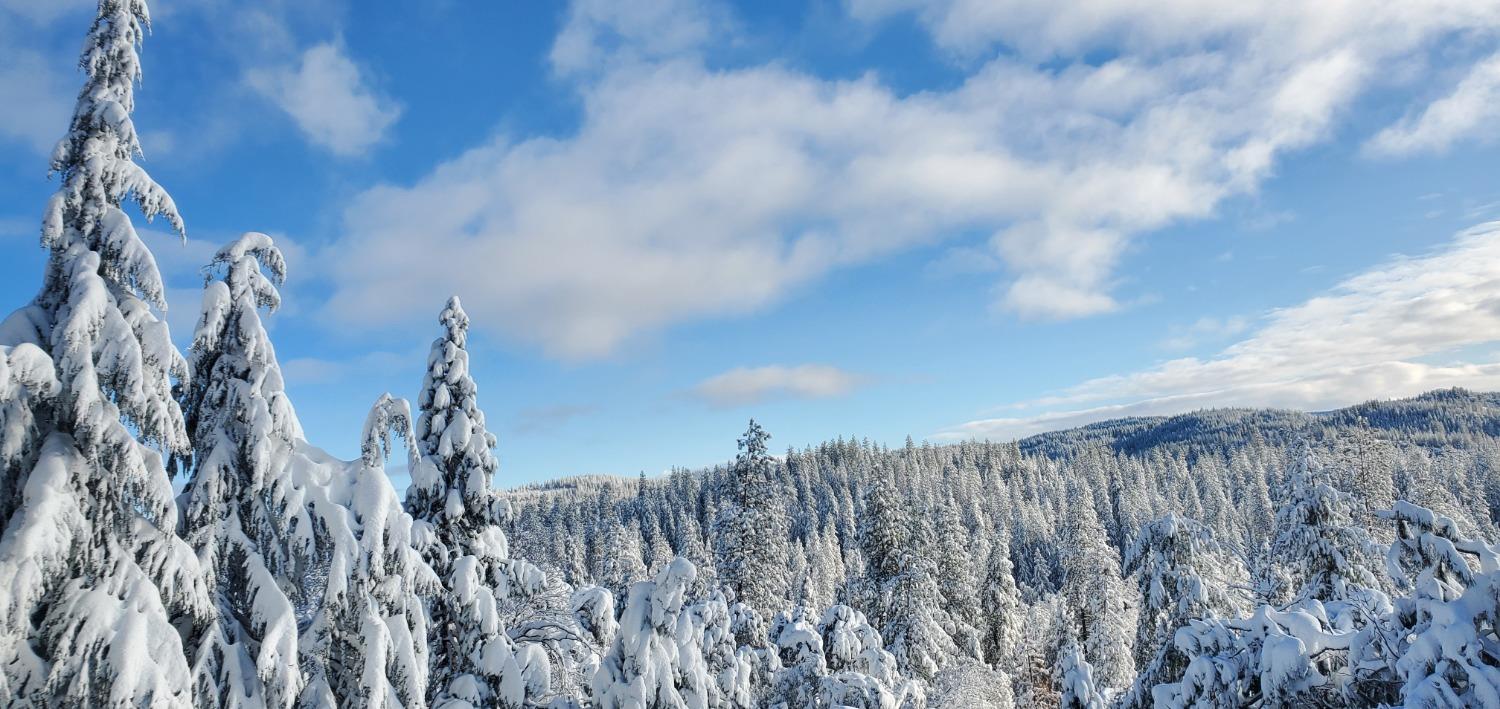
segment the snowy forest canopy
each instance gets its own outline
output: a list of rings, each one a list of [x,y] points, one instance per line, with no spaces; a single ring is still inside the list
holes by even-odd
[[[286,264],[271,238],[252,231],[224,246],[207,266],[200,316],[185,357],[159,317],[167,302],[155,261],[124,208],[126,201],[186,234],[177,204],[141,167],[132,110],[148,16],[145,0],[101,0],[80,59],[86,83],[50,166],[60,186],[43,211],[42,244],[50,253],[39,295],[0,323],[0,695],[6,706],[789,708],[793,707],[1500,706],[1500,551],[1494,547],[1500,503],[1500,398],[1454,390],[1322,414],[1234,410],[1106,423],[1005,444],[885,447],[843,440],[773,456],[768,432],[751,420],[732,464],[649,479],[580,478],[510,491],[494,489],[495,447],[467,361],[468,317],[456,296],[442,304],[416,404],[383,394],[370,409],[357,461],[340,461],[305,440],[261,316],[278,308]],[[384,462],[402,454],[413,484],[394,490]]]

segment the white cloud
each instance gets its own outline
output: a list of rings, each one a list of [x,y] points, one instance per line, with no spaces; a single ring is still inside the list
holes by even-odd
[[[1010,438],[1122,416],[1178,413],[1213,406],[1260,406],[1323,410],[1374,398],[1409,396],[1440,387],[1500,388],[1500,362],[1462,361],[1462,351],[1500,340],[1500,222],[1491,222],[1461,233],[1447,249],[1420,258],[1399,258],[1348,279],[1330,291],[1296,306],[1272,311],[1258,330],[1209,359],[1185,358],[1168,361],[1147,370],[1087,381],[1056,395],[1013,407],[1019,410],[1046,409],[1041,413],[971,421],[938,434],[942,438]]]
[[[549,56],[555,70],[564,74],[596,69],[607,60],[611,62],[640,59],[660,59],[680,55],[699,48],[727,21],[721,11],[705,2],[694,0],[635,0],[627,4],[610,0],[575,0],[569,4],[567,19],[554,42]]]
[[[854,390],[861,382],[861,377],[827,365],[805,364],[791,367],[778,365],[748,368],[737,368],[702,381],[693,390],[693,394],[709,404],[720,407],[737,407],[779,398],[816,399],[844,396]]]
[[[359,67],[336,44],[322,43],[304,50],[296,66],[253,70],[246,75],[250,85],[289,114],[309,141],[341,156],[357,156],[365,153],[382,140],[401,114],[401,107],[394,101],[378,94],[368,85]]]
[[[1227,338],[1247,331],[1251,323],[1245,318],[1238,315],[1224,318],[1203,317],[1187,326],[1175,326],[1171,328],[1171,333],[1162,343],[1163,348],[1175,350],[1184,350],[1197,346],[1201,341]],[[1227,252],[1217,260],[1228,261]]]
[[[412,292],[459,292],[480,326],[570,357],[606,356],[632,337],[688,321],[760,310],[831,271],[978,230],[992,235],[990,249],[1005,265],[996,306],[1026,317],[1075,318],[1117,309],[1115,269],[1136,236],[1183,220],[1210,217],[1225,198],[1257,190],[1281,155],[1325,139],[1350,103],[1391,66],[1419,59],[1452,30],[1496,24],[1500,10],[1430,2],[1276,4],[1228,3],[1201,10],[1198,3],[1004,3],[1012,11],[991,16],[984,3],[952,2],[937,6],[983,17],[923,21],[977,32],[950,40],[974,54],[1000,42],[1020,49],[984,60],[956,88],[903,94],[873,76],[832,81],[778,64],[709,69],[695,51],[702,45],[736,41],[678,0],[654,6],[685,26],[659,35],[637,31],[632,19],[590,2],[575,4],[552,55],[556,66],[593,69],[572,75],[583,105],[581,126],[572,136],[523,139],[497,138],[439,166],[414,184],[378,186],[358,199],[345,215],[344,236],[330,252],[335,288],[326,315],[355,328],[423,319],[432,306],[406,297]],[[862,17],[894,11],[853,4]],[[1100,65],[1087,62],[1083,54],[1114,56]]]
[[[850,15],[870,23],[913,12],[940,47],[971,57],[1002,45],[1036,61],[1072,57],[1097,49],[1114,48],[1134,55],[1153,56],[1219,47],[1251,52],[1256,61],[1272,60],[1262,52],[1293,62],[1327,52],[1330,47],[1357,46],[1363,51],[1399,53],[1434,33],[1478,25],[1493,28],[1497,9],[1491,4],[1462,0],[1287,2],[1247,3],[1233,0],[845,0]]]
[[[1500,122],[1500,52],[1475,65],[1448,95],[1431,103],[1418,115],[1403,120],[1381,131],[1365,147],[1376,155],[1399,156],[1425,152],[1443,152],[1459,141],[1470,138],[1486,141],[1493,140],[1500,132],[1496,127]]]

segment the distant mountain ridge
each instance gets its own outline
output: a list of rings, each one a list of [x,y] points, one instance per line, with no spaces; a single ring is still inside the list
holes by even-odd
[[[1422,434],[1440,430],[1446,433],[1479,433],[1500,438],[1500,392],[1475,392],[1460,388],[1437,389],[1409,398],[1372,400],[1333,410],[1307,412],[1291,409],[1238,407],[1212,408],[1171,415],[1125,417],[1031,435],[1015,441],[1023,453],[1061,455],[1092,444],[1107,444],[1118,452],[1136,452],[1164,443],[1185,441],[1195,436],[1210,435],[1249,438],[1253,431],[1269,441],[1290,441],[1283,433],[1316,421],[1340,425],[1353,425],[1361,420],[1372,429],[1398,432],[1412,437],[1415,442],[1435,440]],[[510,495],[541,494],[637,482],[634,476],[599,473],[566,476],[517,486],[507,490]],[[936,444],[940,447],[963,445],[963,442]]]

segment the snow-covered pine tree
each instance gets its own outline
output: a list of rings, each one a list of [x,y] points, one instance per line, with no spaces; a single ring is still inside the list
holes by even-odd
[[[1176,631],[1194,619],[1238,616],[1242,602],[1231,590],[1245,585],[1244,572],[1218,545],[1208,528],[1191,519],[1170,514],[1143,526],[1125,556],[1125,572],[1135,577],[1142,599],[1134,645],[1137,680],[1120,704],[1125,707],[1150,707],[1152,703],[1151,687],[1178,679],[1190,660],[1173,644]]]
[[[1062,593],[1070,626],[1076,631],[1076,638],[1093,667],[1093,678],[1102,688],[1121,689],[1129,685],[1134,673],[1131,649],[1131,638],[1134,622],[1127,607],[1127,590],[1122,579],[1116,551],[1108,546],[1105,532],[1096,515],[1091,496],[1075,492],[1069,496],[1073,500],[1061,539],[1061,568],[1063,575]]]
[[[886,583],[881,592],[886,620],[882,633],[903,674],[927,682],[934,678],[938,670],[953,658],[964,654],[945,628],[949,618],[940,607],[942,595],[931,551],[935,540],[928,513],[908,515],[907,548],[903,550],[898,574]]]
[[[1351,496],[1334,488],[1325,470],[1305,440],[1294,448],[1277,517],[1277,536],[1272,547],[1275,557],[1283,563],[1293,581],[1295,600],[1344,601],[1376,586],[1376,579],[1368,566],[1369,541],[1362,529],[1354,524],[1355,506]]]
[[[935,572],[941,596],[941,607],[945,615],[944,626],[956,646],[964,654],[977,660],[982,657],[979,632],[980,610],[977,588],[978,581],[969,547],[975,545],[976,537],[961,521],[956,502],[950,496],[944,496],[937,507],[934,528],[934,554]]]
[[[781,669],[778,650],[771,640],[765,618],[755,609],[742,602],[735,602],[729,606],[730,629],[738,648],[737,652],[749,663],[751,670],[749,681],[753,700],[770,686],[776,672]]]
[[[470,373],[467,346],[469,319],[456,295],[448,300],[438,319],[444,333],[432,343],[418,403],[419,415],[415,425],[418,451],[427,464],[421,475],[413,470],[413,483],[407,493],[406,506],[414,518],[430,525],[443,549],[456,556],[467,552],[493,524],[491,482],[498,465],[493,453],[497,438],[486,429],[484,412],[478,407],[477,386]]]
[[[1389,510],[1377,511],[1376,516],[1394,522],[1396,536],[1388,551],[1387,566],[1400,588],[1411,593],[1395,600],[1395,611],[1382,623],[1368,623],[1351,652],[1351,664],[1366,670],[1353,684],[1351,696],[1365,704],[1385,703],[1424,707],[1459,707],[1500,705],[1500,658],[1492,639],[1495,626],[1495,608],[1500,607],[1500,548],[1461,536],[1456,521],[1402,499]]]
[[[1056,677],[1061,696],[1060,709],[1102,709],[1104,701],[1096,686],[1092,667],[1086,659],[1083,650],[1075,639],[1069,638],[1060,649]]]
[[[518,706],[526,699],[514,650],[497,613],[497,599],[511,589],[508,542],[499,526],[498,501],[490,486],[498,464],[493,453],[497,438],[487,430],[484,413],[478,406],[476,384],[469,371],[467,345],[469,319],[456,295],[448,300],[438,319],[443,331],[431,346],[421,391],[414,441],[420,458],[414,465],[405,505],[421,531],[423,558],[443,582],[443,590],[429,599],[432,674],[429,687],[434,706]]]
[[[979,595],[980,605],[984,609],[981,619],[981,650],[985,661],[1013,676],[1017,674],[1020,666],[1025,611],[1013,575],[1008,532],[1002,527],[997,531],[991,549]]]
[[[827,610],[817,625],[826,664],[829,674],[822,679],[818,706],[843,707],[904,707],[921,704],[925,697],[919,685],[899,675],[895,657],[885,649],[880,633],[870,625],[864,615],[849,606],[835,605]]]
[[[372,408],[365,422],[361,459],[347,469],[332,472],[349,476],[346,489],[331,485],[330,499],[319,504],[345,506],[345,525],[329,529],[327,538],[321,541],[327,580],[322,603],[301,637],[303,655],[312,666],[300,703],[307,706],[360,706],[374,709],[426,707],[429,667],[426,613],[421,598],[436,591],[441,583],[414,546],[412,517],[403,510],[383,466],[394,433],[408,443],[408,465],[414,470],[420,463],[414,450],[409,404],[384,393]]]
[[[68,132],[53,151],[51,167],[62,183],[45,208],[41,242],[50,252],[42,288],[33,302],[0,324],[0,344],[14,368],[18,355],[33,384],[51,384],[40,371],[43,352],[53,361],[59,386],[55,398],[7,399],[0,429],[26,431],[22,437],[8,434],[4,479],[8,496],[0,546],[0,691],[17,703],[43,705],[186,705],[193,701],[190,672],[177,628],[202,629],[212,622],[213,606],[191,549],[174,534],[178,516],[160,451],[185,452],[189,441],[171,385],[187,376],[186,363],[152,308],[165,309],[163,284],[154,260],[121,206],[129,198],[150,218],[160,214],[181,234],[184,226],[171,197],[133,161],[141,151],[131,117],[134,86],[141,76],[137,51],[150,20],[145,0],[100,0],[79,63],[86,76]]]
[[[882,593],[901,572],[903,567],[903,555],[908,545],[910,530],[907,510],[883,472],[877,472],[873,482],[864,494],[863,514],[859,518],[859,540],[865,564],[865,577],[856,589],[858,596],[856,606],[863,609],[875,625],[883,627],[887,619]]]
[[[767,446],[770,435],[752,419],[744,436],[738,442],[740,452],[724,479],[723,504],[714,525],[715,556],[719,582],[734,593],[735,599],[759,610],[778,611],[785,603],[789,581],[786,566],[789,536],[785,502],[777,484],[775,461],[770,457]]]
[[[652,581],[633,583],[613,642],[593,680],[593,700],[599,709],[686,709],[690,706],[683,689],[705,687],[711,683],[700,648],[678,643],[678,627],[687,589],[695,581],[696,569],[686,559],[677,558]]]
[[[23,342],[17,345],[0,344],[0,477],[0,521],[8,521],[24,500],[22,483],[34,464],[41,441],[38,417],[61,390],[51,358],[36,344]]]
[[[1062,600],[1055,595],[1050,595],[1023,607],[1025,611],[1023,626],[1027,629],[1020,650],[1016,653],[1019,666],[1017,673],[1013,676],[1014,692],[1018,706],[1057,706],[1060,700],[1054,681],[1059,636],[1064,630],[1056,626],[1067,621],[1061,614]]]
[[[755,691],[765,689],[752,686],[754,673],[752,653],[748,648],[743,650],[736,647],[729,607],[722,593],[715,588],[707,597],[692,604],[684,613],[690,625],[687,636],[694,647],[701,651],[707,675],[713,682],[705,688],[708,707],[732,709],[747,709],[755,705]]]
[[[628,527],[612,514],[602,522],[604,526],[599,554],[599,567],[596,571],[595,580],[600,584],[615,591],[617,605],[623,607],[630,588],[634,582],[648,579],[648,569],[643,563],[640,536],[633,526]]]
[[[777,671],[764,701],[772,706],[799,707],[816,705],[820,682],[828,673],[821,636],[815,627],[815,622],[806,608],[800,606],[778,615],[771,634],[780,659],[781,669]]]
[[[928,697],[929,705],[933,707],[966,707],[972,709],[1014,709],[1016,705],[1012,685],[1012,678],[1004,672],[976,662],[963,660],[945,668],[938,676]]]
[[[192,378],[181,399],[194,448],[177,462],[189,474],[183,498],[183,532],[198,556],[218,610],[218,621],[190,639],[188,651],[193,662],[198,701],[223,707],[290,707],[304,684],[298,657],[297,610],[285,590],[298,588],[310,549],[309,526],[295,524],[300,510],[291,507],[287,468],[302,431],[285,391],[275,352],[260,319],[259,308],[275,309],[281,301],[276,287],[286,276],[282,255],[267,235],[251,232],[220,249],[210,267],[221,275],[206,284],[202,311],[191,349]]]

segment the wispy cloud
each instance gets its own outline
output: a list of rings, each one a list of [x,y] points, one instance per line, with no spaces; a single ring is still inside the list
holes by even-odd
[[[1415,258],[1401,257],[1348,279],[1326,293],[1295,306],[1269,312],[1262,327],[1213,357],[1175,359],[1145,370],[1087,381],[1055,395],[1014,406],[1017,416],[970,421],[937,434],[939,438],[1008,438],[1120,416],[1175,413],[1212,406],[1265,406],[1320,410],[1370,399],[1412,395],[1435,388],[1461,386],[1484,389],[1500,388],[1500,361],[1454,361],[1457,352],[1500,340],[1500,221],[1465,230],[1444,250]]]
[[[402,112],[399,104],[375,91],[360,68],[347,56],[340,45],[323,42],[306,49],[296,64],[270,69],[260,69],[248,73],[249,84],[291,116],[309,141],[340,156],[357,156],[365,153],[384,139]]]
[[[630,3],[622,3],[611,0],[575,0],[569,4],[566,21],[553,43],[549,58],[555,70],[562,74],[597,70],[607,62],[661,59],[692,52],[717,35],[722,36],[728,22],[726,12],[711,3],[697,0],[636,0]]]
[[[691,391],[695,396],[713,406],[724,408],[744,406],[776,399],[819,399],[843,396],[851,392],[863,382],[862,377],[829,365],[806,364],[795,366],[782,366],[778,365],[748,368],[737,368],[702,381]]]
[[[1490,141],[1500,134],[1500,52],[1473,66],[1449,94],[1433,102],[1418,114],[1407,118],[1383,130],[1367,144],[1366,149],[1375,155],[1400,156],[1425,152],[1443,152],[1460,141],[1467,139]]]
[[[1205,341],[1221,340],[1244,333],[1250,326],[1249,320],[1241,316],[1233,316],[1225,318],[1204,317],[1186,326],[1173,326],[1169,335],[1162,343],[1162,348],[1170,350],[1184,350],[1192,348]],[[1227,257],[1218,260],[1228,261]]]

